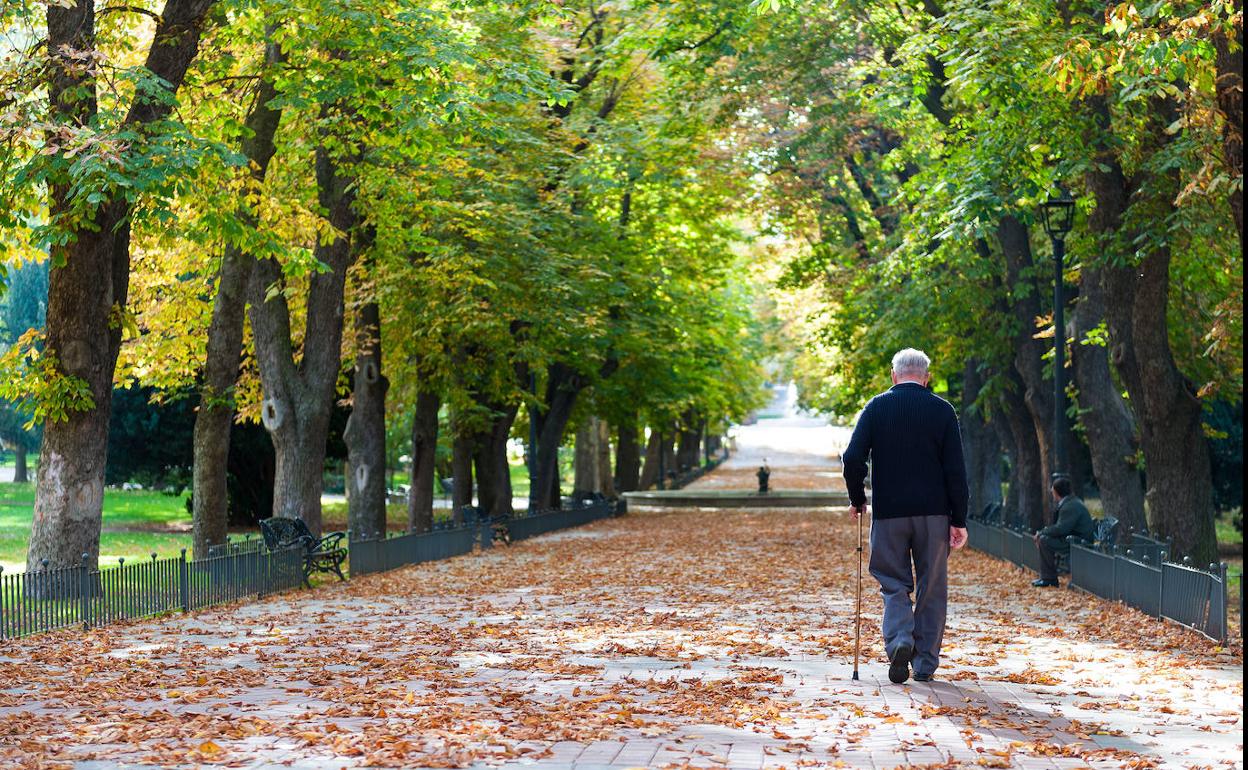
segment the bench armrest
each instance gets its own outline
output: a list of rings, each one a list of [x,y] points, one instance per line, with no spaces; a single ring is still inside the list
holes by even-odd
[[[341,544],[346,535],[346,532],[331,532],[320,539],[313,550],[324,551],[336,550],[341,548]]]

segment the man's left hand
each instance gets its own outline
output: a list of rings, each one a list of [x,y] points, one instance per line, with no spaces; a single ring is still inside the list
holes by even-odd
[[[956,527],[950,526],[950,545],[951,549],[956,550],[962,548],[966,543],[968,539],[968,533],[966,528]]]

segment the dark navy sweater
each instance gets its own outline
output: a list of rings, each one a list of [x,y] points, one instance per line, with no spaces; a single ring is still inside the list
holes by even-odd
[[[846,482],[851,503],[860,507],[866,500],[864,485],[870,460],[873,517],[881,519],[929,515],[948,515],[952,526],[965,528],[969,493],[957,416],[953,406],[917,383],[901,383],[872,399],[860,415],[849,445],[842,457]]]

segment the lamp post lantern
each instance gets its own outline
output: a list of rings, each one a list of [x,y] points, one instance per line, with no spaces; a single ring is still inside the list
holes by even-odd
[[[1054,335],[1054,383],[1055,395],[1052,475],[1054,479],[1066,474],[1068,470],[1063,438],[1067,432],[1067,418],[1065,352],[1064,295],[1064,271],[1065,237],[1072,230],[1075,205],[1074,198],[1063,188],[1059,187],[1056,193],[1048,198],[1042,206],[1042,217],[1045,230],[1052,242],[1054,262],[1054,288],[1053,311]]]

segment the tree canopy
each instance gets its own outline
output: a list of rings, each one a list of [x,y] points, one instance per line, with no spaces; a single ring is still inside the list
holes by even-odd
[[[558,447],[600,421],[617,452],[616,484],[641,484],[640,455],[661,465],[671,442],[712,435],[758,406],[767,376],[796,377],[807,407],[848,418],[887,381],[887,359],[901,346],[932,353],[939,390],[961,405],[977,504],[1000,499],[1004,455],[1007,507],[1032,525],[1044,517],[1044,477],[1073,471],[1105,497],[1111,514],[1173,537],[1181,552],[1212,556],[1208,409],[1242,402],[1242,14],[1240,2],[1134,3],[807,0],[569,3],[514,1],[145,0],[122,6],[18,0],[0,10],[0,256],[10,283],[30,262],[51,264],[47,321],[8,341],[1,395],[43,424],[42,468],[65,465],[40,479],[33,558],[78,559],[96,536],[63,523],[97,518],[103,456],[113,386],[142,385],[158,399],[194,394],[197,548],[223,535],[225,454],[230,420],[264,421],[277,453],[275,512],[319,523],[319,489],[332,410],[351,408],[346,435],[361,528],[374,527],[394,425],[411,426],[412,527],[427,527],[436,444],[455,444],[455,478],[475,477],[485,509],[511,510],[506,442],[521,438],[530,456],[531,508],[559,504]],[[1040,204],[1062,187],[1079,207],[1060,282],[1072,299],[1068,328],[1053,329],[1051,245],[1038,220]],[[1054,427],[1053,340],[1069,345],[1072,433]],[[1069,447],[1077,467],[1057,468],[1056,446]]]

